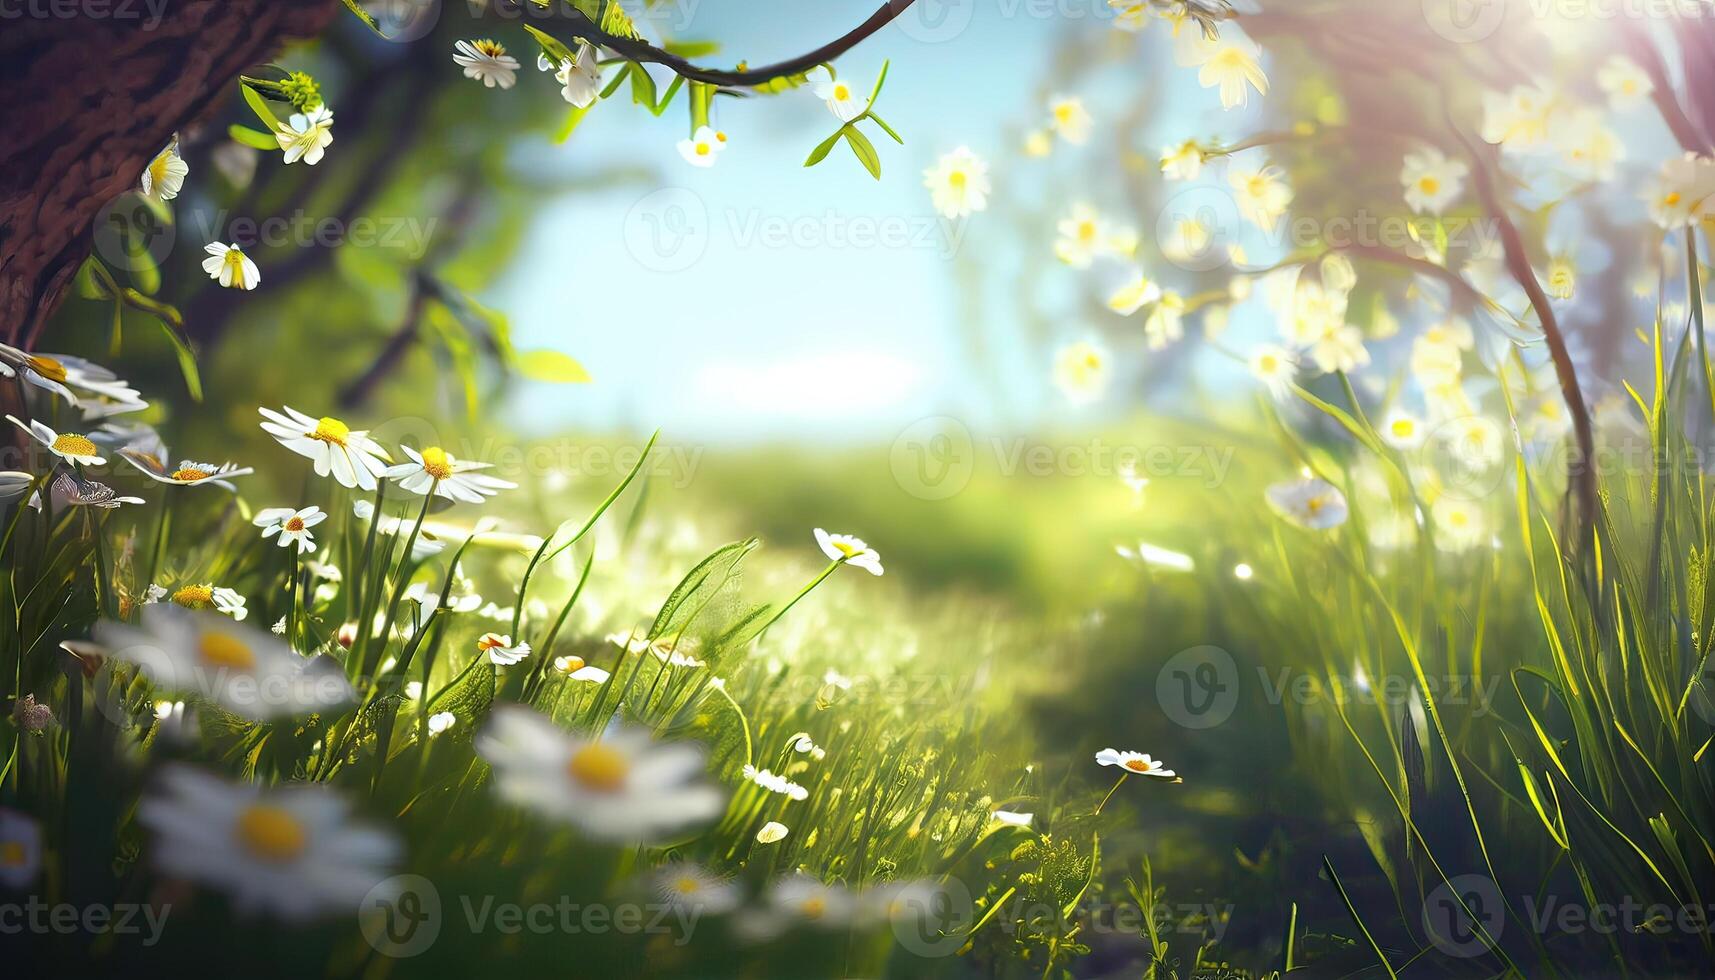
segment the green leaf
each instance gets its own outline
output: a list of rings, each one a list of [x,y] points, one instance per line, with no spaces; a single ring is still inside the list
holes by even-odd
[[[568,46],[556,38],[528,24],[524,24],[525,30],[538,42],[543,52],[554,65],[576,60]]]
[[[195,355],[184,338],[163,319],[159,321],[164,331],[172,343],[187,390],[193,400],[200,403],[203,399],[203,391]]]
[[[585,368],[575,359],[561,352],[549,349],[538,349],[521,352],[517,360],[517,368],[520,374],[531,380],[559,384],[570,384],[589,383],[592,379]]]
[[[879,180],[881,175],[881,164],[878,153],[869,139],[860,131],[854,127],[848,127],[844,131],[848,143],[857,157],[863,165],[875,179]]]
[[[554,141],[559,144],[567,141],[595,103],[591,105],[587,107],[571,106],[569,112],[560,125],[554,136]]]
[[[627,65],[627,70],[631,77],[631,91],[634,104],[644,105],[654,111],[657,99],[656,87],[653,79],[640,64],[633,62]]]
[[[386,38],[385,33],[381,31],[379,23],[374,16],[364,9],[354,0],[343,0],[346,7],[361,20],[375,33],[379,36]]]
[[[246,101],[259,118],[266,126],[270,132],[279,131],[281,125],[264,98],[249,85],[241,84],[241,90]]]
[[[804,164],[806,168],[815,166],[825,159],[846,131],[846,127],[842,127],[833,134],[815,147]]]
[[[240,144],[261,150],[270,151],[280,149],[276,138],[268,134],[240,125],[234,124],[229,127],[228,133],[231,139]]]
[[[887,123],[878,115],[871,112],[866,114],[868,118],[874,122],[890,137],[898,144],[903,145],[905,140]]]
[[[638,40],[643,39],[619,2],[608,2],[602,14],[600,25],[602,30],[613,35]]]

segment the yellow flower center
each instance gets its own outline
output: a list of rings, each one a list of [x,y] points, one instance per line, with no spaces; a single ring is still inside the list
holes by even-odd
[[[199,653],[203,661],[212,667],[248,670],[255,666],[255,655],[242,640],[227,634],[215,632],[210,632],[201,637],[199,644]]]
[[[1456,510],[1450,513],[1447,518],[1448,523],[1455,527],[1465,527],[1469,522],[1468,516],[1464,511]]]
[[[567,674],[573,673],[581,669],[586,665],[586,661],[582,658],[574,655],[563,658],[557,665],[561,671]]]
[[[62,455],[77,457],[87,457],[99,455],[99,449],[94,443],[84,436],[72,433],[64,433],[57,436],[52,444],[53,451]]]
[[[1279,359],[1275,355],[1269,354],[1265,354],[1260,357],[1258,361],[1258,366],[1260,371],[1265,374],[1272,374],[1276,373],[1279,367]]]
[[[174,592],[170,597],[172,602],[187,608],[199,609],[208,607],[212,602],[213,596],[212,587],[205,585],[190,585],[182,588]]]
[[[241,283],[244,278],[244,255],[239,248],[230,248],[225,254],[223,260],[226,267],[231,271],[233,280]]]
[[[1425,175],[1419,179],[1418,184],[1419,188],[1426,194],[1434,194],[1439,190],[1440,184],[1439,180],[1433,176],[1429,175]]]
[[[1671,191],[1664,195],[1662,199],[1663,204],[1670,206],[1677,205],[1681,199],[1681,195],[1676,191]]]
[[[836,83],[833,90],[833,96],[836,101],[845,101],[850,98],[851,92],[849,86],[844,83]]]
[[[715,135],[718,142],[725,144],[728,140],[727,134],[723,131],[717,131]]]
[[[182,467],[171,474],[171,478],[177,480],[185,482],[196,482],[209,478],[213,473],[209,471],[194,467]]]
[[[254,856],[268,862],[283,863],[291,860],[301,854],[307,842],[307,834],[302,824],[294,815],[279,807],[262,804],[254,804],[245,809],[239,816],[235,828],[236,836],[240,844]]]
[[[27,355],[26,360],[32,370],[46,379],[57,382],[64,382],[67,377],[67,371],[63,364],[52,358],[40,355]]]
[[[491,39],[482,39],[475,42],[474,46],[478,52],[488,57],[497,58],[505,55],[506,51],[503,45]]]
[[[1321,496],[1310,497],[1306,504],[1306,508],[1309,514],[1316,515],[1325,507],[1327,502],[1325,497]]]
[[[1391,428],[1393,433],[1396,437],[1403,438],[1408,438],[1413,435],[1415,428],[1415,422],[1408,419],[1398,419],[1393,422]]]
[[[674,891],[682,895],[691,895],[696,893],[700,889],[700,884],[696,878],[687,875],[676,879],[672,886]]]
[[[1072,122],[1076,115],[1076,108],[1075,104],[1069,103],[1063,103],[1056,106],[1053,111],[1054,117],[1057,123],[1064,125]]]
[[[850,558],[858,554],[859,550],[850,543],[843,541],[833,541],[833,546],[846,558]]]
[[[288,532],[296,533],[304,531],[306,527],[304,520],[297,515],[293,515],[284,524],[284,529]]]
[[[967,185],[968,180],[968,176],[963,170],[955,170],[950,173],[947,178],[949,185],[955,188],[962,189]]]
[[[1122,765],[1127,769],[1133,772],[1146,773],[1150,771],[1154,768],[1152,764],[1139,759],[1132,759],[1127,761]]]
[[[827,901],[823,897],[815,896],[804,900],[801,906],[801,913],[808,918],[819,919],[827,912]]]
[[[587,789],[598,792],[615,792],[623,786],[628,770],[628,764],[624,754],[599,742],[579,748],[572,756],[566,766],[567,773],[575,781]]]
[[[0,867],[22,867],[26,859],[26,851],[24,845],[17,841],[7,841],[0,844]]]
[[[1093,242],[1097,236],[1097,225],[1092,221],[1085,220],[1079,223],[1077,229],[1077,237],[1081,242],[1088,243]]]
[[[707,156],[711,154],[712,150],[712,146],[706,142],[700,142],[696,144],[695,152],[699,156]]]
[[[422,455],[422,463],[424,471],[437,481],[444,480],[453,475],[453,468],[451,459],[445,451],[438,447],[430,447],[423,450]]]
[[[308,434],[309,438],[335,445],[345,446],[350,434],[350,428],[340,420],[329,417],[322,417],[318,421],[315,429]]]

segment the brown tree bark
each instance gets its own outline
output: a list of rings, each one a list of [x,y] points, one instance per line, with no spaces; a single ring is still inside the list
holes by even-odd
[[[217,104],[239,73],[266,60],[283,41],[318,34],[343,7],[338,0],[166,0],[92,0],[85,4],[27,6],[0,31],[0,153],[0,336],[15,344],[33,336],[59,304],[75,272],[90,251],[93,221],[108,202],[136,185],[144,168],[171,138]]]

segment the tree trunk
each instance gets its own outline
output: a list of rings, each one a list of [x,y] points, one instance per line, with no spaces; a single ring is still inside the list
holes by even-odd
[[[342,6],[335,0],[90,0],[82,14],[56,18],[59,8],[43,5],[44,17],[9,19],[0,35],[0,86],[8,95],[0,104],[0,287],[0,336],[17,345],[32,340],[59,304],[72,277],[90,251],[92,225],[104,205],[137,185],[143,169],[173,136],[222,100],[235,76],[266,60],[283,41],[319,34]]]

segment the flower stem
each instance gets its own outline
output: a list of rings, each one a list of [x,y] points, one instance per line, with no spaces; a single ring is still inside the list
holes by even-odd
[[[1129,772],[1122,772],[1118,779],[1091,814],[1092,817],[1100,814],[1107,803],[1118,789],[1122,785],[1126,782],[1130,774]]]
[[[834,560],[819,574],[812,580],[791,600],[782,607],[756,634],[758,639],[801,600],[845,562],[841,560]]]

